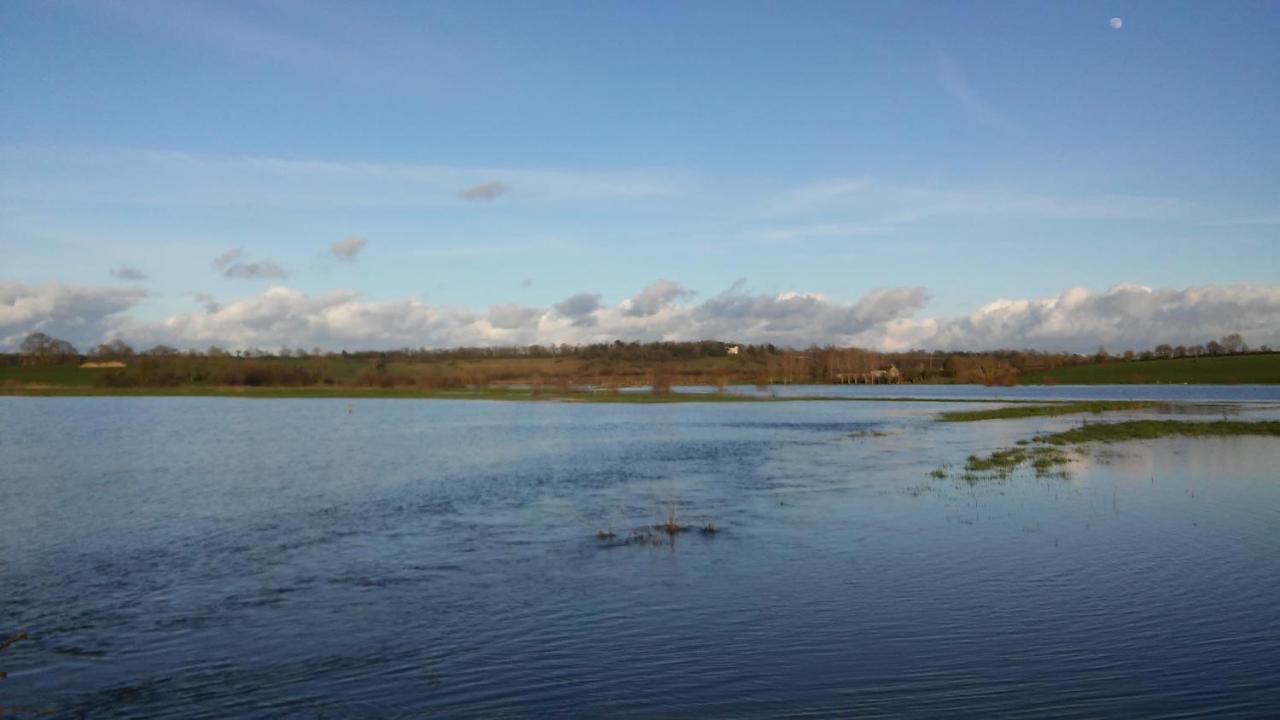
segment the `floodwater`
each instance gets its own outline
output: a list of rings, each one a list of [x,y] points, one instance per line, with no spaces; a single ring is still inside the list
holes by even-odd
[[[928,473],[1039,432],[1079,424],[1077,417],[956,424],[932,421],[947,402],[831,402],[635,405],[393,400],[257,400],[202,398],[0,398],[0,635],[25,630],[31,637],[0,652],[0,705],[75,717],[387,716],[832,717],[1258,717],[1280,708],[1280,441],[1263,438],[1167,440],[1103,447],[1074,462],[1069,479],[1024,475],[974,485]],[[672,544],[612,546],[595,535],[610,527],[619,537],[662,520],[673,504],[682,523],[716,523],[719,534],[683,533]],[[1274,404],[1231,408],[1240,417],[1277,417]],[[1221,402],[1202,408],[1208,418],[1226,412]]]

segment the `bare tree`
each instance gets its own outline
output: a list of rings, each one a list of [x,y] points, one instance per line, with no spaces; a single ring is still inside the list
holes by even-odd
[[[39,331],[28,335],[20,345],[19,349],[23,357],[23,364],[30,365],[53,364],[67,362],[75,359],[78,355],[76,348],[67,341],[51,337]]]

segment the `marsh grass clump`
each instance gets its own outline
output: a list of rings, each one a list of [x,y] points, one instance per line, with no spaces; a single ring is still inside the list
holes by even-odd
[[[947,473],[946,469],[940,467],[933,470],[929,472],[929,477],[936,479],[944,479],[947,477]]]
[[[1058,468],[1070,462],[1071,458],[1066,452],[1054,447],[1037,446],[1037,447],[1017,447],[996,451],[987,456],[970,455],[966,462],[962,479],[971,483],[991,478],[1007,479],[1019,468],[1028,463],[1038,477],[1065,477],[1066,473]]]
[[[966,459],[965,470],[972,473],[992,473],[1005,476],[1027,460],[1028,454],[1024,448],[1018,447],[993,452],[989,456],[983,457],[976,455],[971,455]]]
[[[720,530],[713,521],[709,520],[704,523],[704,525],[700,528],[700,532],[705,535],[713,535],[718,534]]]
[[[1038,476],[1046,476],[1058,466],[1067,464],[1070,460],[1067,454],[1058,448],[1036,447],[1031,452],[1031,464]]]

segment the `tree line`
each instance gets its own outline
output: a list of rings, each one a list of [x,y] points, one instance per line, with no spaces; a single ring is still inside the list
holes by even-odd
[[[263,386],[297,386],[338,384],[385,387],[406,384],[440,387],[482,386],[492,382],[520,382],[600,385],[698,383],[839,383],[884,379],[880,371],[893,368],[893,381],[916,383],[948,383],[1014,384],[1019,374],[1092,363],[1226,355],[1250,352],[1249,346],[1238,332],[1194,346],[1162,344],[1146,351],[1111,354],[1103,348],[1092,354],[1015,350],[967,352],[917,350],[893,352],[814,345],[807,348],[778,347],[772,344],[734,344],[718,341],[676,342],[625,342],[495,347],[426,348],[355,352],[283,347],[271,352],[253,348],[229,350],[217,346],[183,351],[162,343],[140,352],[119,338],[97,345],[84,354],[68,342],[37,331],[24,338],[17,353],[0,354],[0,365],[44,366],[89,363],[124,366],[102,370],[97,376],[99,384],[114,386],[176,386],[188,384]],[[1264,345],[1256,352],[1270,352]]]

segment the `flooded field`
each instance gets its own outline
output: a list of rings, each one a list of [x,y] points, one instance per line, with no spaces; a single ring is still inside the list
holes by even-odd
[[[1232,388],[1101,394],[1093,387],[1082,396],[1199,401],[1156,411],[963,423],[936,422],[938,412],[983,404],[916,401],[634,405],[388,400],[248,400],[201,398],[0,398],[0,634],[30,634],[0,653],[0,706],[95,717],[362,716],[781,716],[936,717],[1261,716],[1280,706],[1280,476],[1280,442],[1273,438],[1170,439],[1092,447],[1073,455],[1063,478],[1019,470],[1009,478],[967,482],[956,472],[973,453],[990,453],[1040,433],[1103,420],[1163,416],[1247,419],[1280,418],[1275,392]],[[989,400],[990,388],[945,389],[951,399]],[[688,532],[654,529],[673,516]]]

